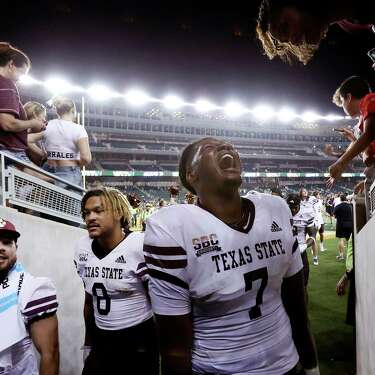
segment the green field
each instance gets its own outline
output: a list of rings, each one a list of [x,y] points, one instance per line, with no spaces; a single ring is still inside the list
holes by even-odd
[[[311,260],[311,254],[309,251],[310,263],[310,277],[308,290],[309,298],[309,310],[312,329],[316,342],[318,351],[321,375],[338,375],[355,374],[355,353],[353,341],[353,328],[345,324],[347,296],[342,297],[338,297],[336,293],[336,284],[339,279],[345,270],[345,266],[344,262],[339,262],[334,258],[337,254],[337,241],[331,231],[331,239],[326,241],[325,245],[328,251],[319,253],[319,266],[313,266]]]

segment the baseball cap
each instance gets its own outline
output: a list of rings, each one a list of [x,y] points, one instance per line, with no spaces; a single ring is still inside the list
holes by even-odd
[[[289,194],[286,200],[288,205],[291,206],[299,205],[301,201],[299,196],[297,195],[299,194],[290,193],[292,194]]]
[[[20,237],[20,233],[18,232],[17,231],[15,227],[11,222],[6,220],[2,218],[0,218],[0,235],[4,232],[13,234],[13,235],[16,239]]]

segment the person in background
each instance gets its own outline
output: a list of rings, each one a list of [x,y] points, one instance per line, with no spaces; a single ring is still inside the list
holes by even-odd
[[[143,233],[130,231],[129,227],[131,218],[130,205],[125,195],[112,187],[88,191],[83,197],[81,206],[82,216],[87,226],[88,233],[78,241],[75,251],[74,261],[79,275],[82,279],[85,292],[84,317],[86,328],[84,346],[84,364],[83,375],[135,373],[151,375],[157,375],[159,371],[157,340],[150,300],[147,291],[148,274],[143,253]]]
[[[345,239],[346,241],[347,245],[352,234],[353,228],[353,218],[352,205],[347,202],[347,198],[346,194],[341,194],[340,197],[341,203],[334,207],[334,215],[337,221],[336,224],[336,238],[339,238],[338,245],[338,250],[339,254],[336,257],[337,260],[344,260]]]
[[[42,143],[36,143],[38,144],[32,142],[32,136],[35,134],[28,134],[28,148],[27,153],[31,161],[37,165],[41,167],[47,160],[47,153]],[[47,114],[46,107],[42,104],[34,101],[30,101],[24,104],[24,109],[26,113],[27,119],[38,119],[46,123]]]
[[[374,32],[374,19],[372,10],[370,6],[371,2],[363,3],[359,7],[357,2],[353,0],[333,0],[329,1],[319,0],[312,1],[294,0],[262,0],[260,6],[256,29],[257,35],[267,56],[271,59],[277,56],[290,63],[295,59],[306,65],[318,49],[321,42],[326,36],[329,28],[332,24],[337,24],[347,33],[369,34]]]
[[[309,266],[308,257],[306,252],[308,248],[312,246],[316,239],[310,236],[306,241],[306,229],[314,222],[315,218],[310,210],[311,215],[306,215],[306,212],[302,213],[300,207],[301,200],[298,194],[290,193],[287,198],[286,201],[289,207],[293,217],[293,234],[297,237],[299,248],[301,255],[303,265],[304,277],[304,284],[306,289],[308,283],[309,277]]]
[[[39,277],[34,277],[25,270],[22,264],[17,261],[17,240],[21,235],[10,221],[0,218],[0,358],[0,374],[9,375],[57,375],[59,370],[58,322],[56,314],[58,305],[55,288],[49,278]],[[34,350],[33,344],[40,355],[39,370],[38,363]]]
[[[59,118],[48,122],[48,126],[45,132],[30,137],[30,142],[34,144],[39,141],[42,141],[47,152],[47,163],[44,167],[45,170],[75,185],[82,186],[82,182],[81,167],[86,166],[91,163],[91,153],[88,140],[88,136],[84,127],[74,122],[76,117],[76,108],[74,103],[71,99],[63,97],[56,97],[53,101],[53,106]],[[58,185],[65,187],[65,184],[59,182]]]
[[[324,223],[322,211],[323,207],[323,200],[321,199],[320,192],[314,190],[313,195],[317,200],[316,204],[314,205],[315,213],[315,217],[317,230],[319,234],[320,240],[320,251],[323,252],[325,251],[324,244],[324,239],[325,223]]]
[[[316,237],[317,229],[315,215],[316,217],[316,211],[314,206],[318,203],[317,199],[313,196],[310,196],[305,188],[302,188],[299,195],[300,197],[301,214],[309,217],[313,216],[314,218],[313,222],[309,224],[306,228],[306,234],[315,239],[311,246],[313,254],[313,264],[317,266],[319,264],[318,259],[318,254],[316,242]]]
[[[338,106],[342,107],[345,113],[353,118],[359,118],[356,128],[360,129],[357,133],[357,139],[353,141],[341,157],[333,164],[329,168],[330,178],[327,183],[331,187],[341,176],[345,169],[352,159],[361,153],[363,161],[366,166],[364,173],[366,177],[363,186],[365,192],[367,213],[369,213],[370,204],[369,199],[369,189],[375,178],[375,93],[372,93],[369,85],[367,81],[358,76],[351,76],[342,82],[333,97],[333,102]]]
[[[25,53],[9,44],[10,43],[0,42],[0,151],[5,151],[20,160],[29,163],[31,162],[26,153],[28,146],[28,132],[40,132],[46,129],[46,122],[42,119],[37,118],[27,119],[25,111],[22,105],[16,84],[22,75],[27,74],[31,66],[31,62]]]
[[[188,204],[195,204],[195,198],[194,194],[190,193],[192,192],[187,192],[185,195],[185,203]]]

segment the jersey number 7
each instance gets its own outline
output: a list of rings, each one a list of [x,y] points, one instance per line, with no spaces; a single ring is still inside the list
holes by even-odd
[[[252,290],[253,281],[260,279],[261,283],[260,287],[257,292],[256,299],[256,304],[250,309],[249,314],[250,319],[253,320],[258,318],[262,316],[260,306],[263,302],[263,293],[267,285],[268,281],[268,272],[266,267],[261,268],[244,274],[245,287],[245,291]]]

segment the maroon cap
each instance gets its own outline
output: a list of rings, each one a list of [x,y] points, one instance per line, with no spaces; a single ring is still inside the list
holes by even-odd
[[[0,236],[3,232],[12,233],[16,239],[19,237],[20,237],[20,233],[16,231],[16,229],[14,225],[9,221],[0,218]]]

